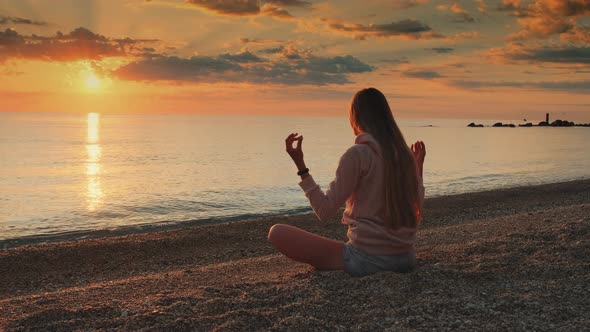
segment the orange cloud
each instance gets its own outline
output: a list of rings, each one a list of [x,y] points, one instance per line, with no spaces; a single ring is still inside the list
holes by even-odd
[[[453,3],[450,8],[451,11],[455,13],[462,14],[468,14],[468,11],[466,10],[461,6],[457,3]]]
[[[152,42],[156,40],[140,40],[128,38],[118,39],[109,38],[95,33],[87,29],[80,27],[67,34],[57,32],[55,36],[46,37],[34,35],[29,36],[21,35],[16,30],[8,29],[0,32],[0,61],[12,58],[32,59],[36,60],[49,61],[98,60],[107,57],[123,56],[142,53],[146,50],[141,46],[145,43]]]
[[[562,16],[579,16],[586,15],[590,14],[590,1],[586,0],[546,0],[544,1],[539,1],[536,3],[543,3],[546,5],[550,12],[555,13]]]
[[[261,7],[260,12],[265,15],[270,16],[286,19],[290,19],[294,17],[286,10],[271,3],[266,3]]]
[[[294,16],[283,7],[309,8],[313,7],[310,1],[299,0],[215,0],[186,0],[187,3],[217,14],[235,16],[241,16],[264,15],[282,19],[290,19]]]
[[[552,35],[564,33],[568,31],[574,27],[574,23],[571,19],[560,17],[551,16],[547,15],[548,16],[529,17],[517,19],[521,27],[520,31],[512,34],[507,37],[508,40],[523,40],[537,38],[546,38]]]
[[[439,5],[435,8],[440,11],[450,11],[456,15],[452,22],[459,23],[473,23],[477,21],[466,9],[462,7],[459,3],[456,2],[450,5]]]
[[[586,0],[535,0],[526,5],[518,0],[504,0],[499,10],[508,10],[518,17],[518,21],[521,30],[508,36],[507,39],[512,40],[520,40],[542,38],[546,38],[555,34],[560,34],[568,32],[576,27],[576,18],[590,14],[590,1]]]
[[[220,14],[233,15],[243,16],[250,15],[255,15],[260,13],[260,2],[257,0],[188,0],[187,3],[212,11]]]
[[[482,14],[483,14],[487,13],[488,7],[487,2],[486,4],[485,0],[476,0],[476,1],[478,4],[478,11]]]
[[[561,33],[560,37],[563,41],[575,44],[581,44],[590,45],[590,27],[585,26],[576,26],[570,30],[566,33]]]
[[[408,19],[381,24],[373,24],[365,25],[361,24],[349,23],[333,19],[323,19],[328,25],[329,29],[354,38],[362,40],[369,38],[401,38],[413,40],[424,39],[429,39],[444,38],[445,36],[438,32],[432,30],[430,26],[417,20]]]

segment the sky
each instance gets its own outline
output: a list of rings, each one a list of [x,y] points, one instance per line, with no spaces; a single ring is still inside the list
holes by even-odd
[[[386,94],[395,116],[405,118],[450,118],[542,121],[547,111],[554,117],[579,122],[590,122],[590,0],[473,0],[451,1],[421,0],[340,0],[336,1],[282,0],[0,0],[0,111],[35,112],[52,112],[252,114],[311,116],[346,116],[352,96],[358,89],[375,86]]]

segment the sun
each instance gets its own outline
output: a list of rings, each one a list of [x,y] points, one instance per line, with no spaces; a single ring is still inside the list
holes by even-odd
[[[85,81],[85,83],[87,87],[94,90],[100,88],[101,82],[101,81],[94,73],[90,73],[86,76]]]

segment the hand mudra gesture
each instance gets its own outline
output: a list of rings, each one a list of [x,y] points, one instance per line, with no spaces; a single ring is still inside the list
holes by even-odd
[[[299,169],[304,168],[302,145],[303,136],[299,135],[296,133],[292,133],[285,139],[286,146],[286,150],[296,165]],[[296,141],[297,143],[294,148],[293,145]]]
[[[423,141],[418,141],[411,145],[411,150],[414,156],[416,162],[416,166],[418,175],[423,176],[423,166],[425,158],[426,152],[425,145]]]

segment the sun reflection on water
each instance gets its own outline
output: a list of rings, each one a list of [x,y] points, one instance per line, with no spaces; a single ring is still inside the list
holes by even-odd
[[[99,144],[99,113],[87,113],[87,133],[86,148],[87,156],[86,165],[87,187],[86,195],[87,207],[88,211],[94,211],[101,204],[103,195],[100,183],[100,166],[101,148]]]

